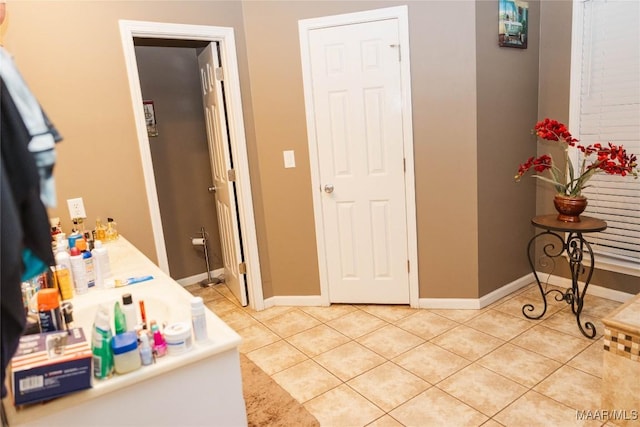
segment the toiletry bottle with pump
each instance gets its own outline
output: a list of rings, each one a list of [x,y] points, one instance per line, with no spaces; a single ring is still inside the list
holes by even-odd
[[[126,322],[126,331],[135,331],[137,323],[137,314],[135,305],[133,303],[131,294],[127,293],[122,295],[122,306],[121,308],[125,316]]]
[[[88,285],[86,275],[86,268],[84,260],[82,255],[79,249],[73,246],[70,251],[70,258],[71,268],[75,289],[77,294],[85,294],[88,290]]]
[[[206,340],[208,336],[207,332],[207,328],[206,319],[203,301],[202,297],[193,297],[190,302],[191,306],[192,323],[195,339],[197,341],[201,341]]]
[[[93,359],[94,377],[100,379],[108,378],[112,375],[114,366],[113,355],[111,347],[112,332],[111,331],[109,311],[106,306],[100,306],[95,318],[92,336],[92,347]]]
[[[108,253],[107,249],[103,245],[101,240],[95,240],[94,244],[94,248],[91,252],[93,257],[93,263],[95,275],[95,283],[97,288],[105,288],[105,280],[111,276]]]

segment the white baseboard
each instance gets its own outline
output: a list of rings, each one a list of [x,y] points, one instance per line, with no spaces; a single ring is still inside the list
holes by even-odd
[[[532,272],[493,291],[479,298],[420,298],[418,308],[425,309],[480,309],[536,281]],[[264,300],[264,309],[276,306],[327,306],[326,302],[322,296],[275,296]],[[600,286],[590,283],[587,294],[624,303],[635,295]],[[551,285],[568,288],[572,286],[570,279],[538,272],[538,276],[542,281]]]
[[[275,306],[326,306],[327,304],[323,303],[324,299],[319,295],[315,296],[276,296],[268,298],[264,300],[264,309],[269,308]]]
[[[182,286],[186,286],[200,282],[207,279],[207,273],[205,272],[199,274],[179,279],[176,279],[176,282]],[[219,268],[210,272],[213,277],[218,277],[224,275],[224,268]]]
[[[529,273],[528,275],[524,276],[485,295],[480,298],[421,298],[419,301],[419,308],[434,309],[480,309],[518,290],[534,281],[533,273]]]
[[[587,294],[619,302],[625,302],[635,295],[597,285],[592,282],[588,286]],[[566,288],[570,288],[572,285],[571,279],[554,275],[548,275],[548,273],[537,272],[538,276],[542,282],[545,282],[555,286]],[[584,285],[583,281],[578,283],[580,289],[582,290]]]

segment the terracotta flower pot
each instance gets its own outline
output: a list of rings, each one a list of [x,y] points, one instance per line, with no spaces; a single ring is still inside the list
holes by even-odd
[[[586,208],[588,202],[586,198],[582,196],[576,197],[572,197],[561,195],[556,195],[554,198],[554,205],[558,213],[557,220],[568,222],[580,222],[580,218],[579,216]]]

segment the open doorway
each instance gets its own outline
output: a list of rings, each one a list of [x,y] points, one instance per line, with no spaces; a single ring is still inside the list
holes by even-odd
[[[243,232],[235,236],[242,243],[242,250],[236,266],[241,276],[241,284],[251,307],[257,310],[264,309],[252,200],[247,158],[234,37],[232,28],[130,21],[120,21],[120,29],[129,78],[133,109],[136,125],[152,225],[159,267],[166,273],[170,272],[165,234],[156,185],[156,179],[145,118],[134,43],[135,38],[172,40],[177,45],[186,43],[190,46],[215,44],[219,51],[219,69],[216,74],[220,81],[224,81],[224,105],[229,117],[227,131],[229,154],[234,159],[232,169],[227,171],[235,196],[236,201],[234,218]],[[242,294],[235,296],[241,301]]]

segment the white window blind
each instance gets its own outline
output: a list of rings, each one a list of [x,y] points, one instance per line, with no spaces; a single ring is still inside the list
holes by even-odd
[[[584,146],[598,142],[604,145],[609,141],[617,145],[624,145],[628,154],[640,154],[640,2],[624,0],[588,0],[583,2],[574,2],[577,14],[576,19],[582,19],[575,28],[574,48],[580,49],[580,56],[574,53],[572,66],[579,70],[579,107],[573,105],[578,100],[572,99],[573,116],[577,121],[577,126],[572,126],[574,134]],[[636,271],[640,270],[640,179],[598,173],[588,182],[591,186],[582,192],[589,199],[585,214],[605,220],[609,227],[604,231],[586,236],[598,254],[621,261]]]

